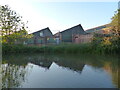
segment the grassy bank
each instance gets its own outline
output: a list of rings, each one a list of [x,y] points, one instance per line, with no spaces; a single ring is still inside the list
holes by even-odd
[[[116,48],[111,48],[111,46],[102,47],[95,45],[97,46],[93,46],[93,45],[89,43],[90,44],[63,44],[57,45],[41,46],[42,47],[38,46],[33,46],[19,45],[15,45],[3,44],[2,47],[2,52],[3,54],[16,53],[64,53],[62,54],[68,53],[72,54],[85,53],[90,53],[97,54],[95,53],[100,54],[118,54],[119,52],[120,51]]]
[[[41,46],[33,46],[19,45],[15,45],[3,44],[2,47],[2,51],[4,54],[9,53],[81,53],[90,52],[91,50],[90,45],[86,44],[67,44],[55,45],[43,46],[39,47]]]

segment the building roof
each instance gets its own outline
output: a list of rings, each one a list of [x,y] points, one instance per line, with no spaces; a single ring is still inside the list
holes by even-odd
[[[82,28],[84,30],[82,26],[80,25],[82,24],[78,24],[78,25],[72,27],[60,32],[61,33],[65,32],[66,31],[70,30],[74,28]]]
[[[49,27],[46,28],[42,29],[35,32],[31,33],[32,34],[43,31],[48,30],[51,32],[52,35],[51,29],[50,31]]]
[[[87,33],[91,33],[99,30],[103,30],[102,29],[107,27],[108,26],[110,25],[108,24],[103,25],[99,26],[89,29],[86,30]]]

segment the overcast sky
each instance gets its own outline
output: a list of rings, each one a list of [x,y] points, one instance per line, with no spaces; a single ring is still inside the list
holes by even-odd
[[[2,0],[2,1],[0,0],[0,4],[2,5],[6,4],[10,6],[12,10],[14,10],[22,16],[23,16],[24,23],[28,21],[29,32],[34,32],[44,28],[49,27],[53,33],[55,33],[59,31],[62,31],[68,28],[72,27],[76,25],[81,24],[85,30],[91,28],[109,23],[111,20],[111,18],[114,14],[118,7],[118,0],[97,0],[96,1],[98,2],[95,2],[95,0],[90,0],[88,3],[88,0],[84,1],[84,2],[81,0],[73,0],[75,1],[71,0],[65,1],[67,0],[58,1],[60,0],[53,1],[55,0],[49,0],[49,3],[48,0],[44,1],[40,0]]]

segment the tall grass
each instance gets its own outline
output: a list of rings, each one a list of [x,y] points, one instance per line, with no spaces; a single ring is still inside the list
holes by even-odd
[[[91,50],[90,45],[86,44],[66,44],[56,45],[42,46],[31,46],[21,45],[7,44],[3,44],[2,47],[2,52],[3,54],[10,53],[84,53],[92,51]]]
[[[40,46],[34,46],[20,45],[16,45],[12,44],[14,45],[10,44],[12,45],[7,44],[3,44],[2,47],[2,52],[3,54],[16,53],[59,53],[68,54],[66,53],[74,54],[83,53],[83,54],[85,53],[94,54],[98,53],[96,54],[107,54],[105,53],[110,54],[117,53],[116,50],[118,49],[114,48],[112,50],[110,46],[103,47],[99,45],[97,45],[95,46],[90,43],[86,43],[88,44],[64,44],[56,45]]]

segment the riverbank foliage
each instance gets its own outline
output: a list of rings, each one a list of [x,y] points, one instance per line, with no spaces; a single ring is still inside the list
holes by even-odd
[[[94,38],[93,39],[92,44],[95,49],[96,53],[104,53],[119,54],[120,52],[120,9],[118,9],[118,10],[111,19],[111,22],[110,22],[108,27],[104,28],[105,34],[97,34],[99,33],[94,34]]]
[[[101,45],[94,46],[93,44],[89,43],[87,44],[65,44],[57,45],[41,46],[42,47],[38,46],[33,46],[21,45],[3,44],[2,47],[2,52],[3,54],[16,53],[59,53],[63,54],[61,53],[66,54],[68,53],[73,54],[77,54],[81,53],[85,54],[83,53],[99,54],[116,54],[120,53],[117,47],[114,47],[110,45],[111,46],[99,46]]]

